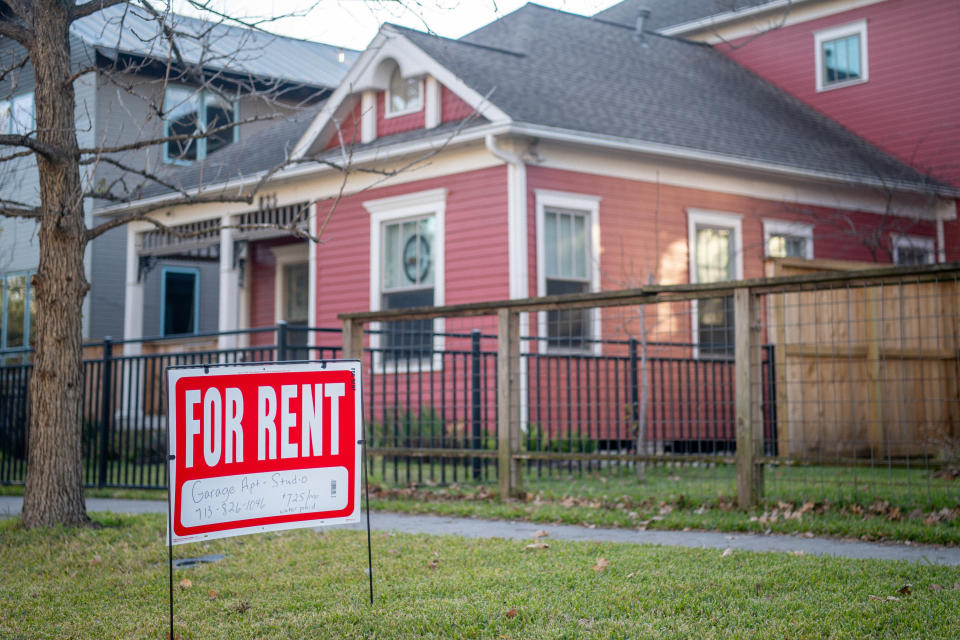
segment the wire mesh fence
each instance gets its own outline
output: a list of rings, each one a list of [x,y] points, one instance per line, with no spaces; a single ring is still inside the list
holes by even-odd
[[[375,481],[395,485],[497,484],[501,493],[620,492],[647,499],[752,503],[757,500],[868,505],[877,501],[898,509],[954,507],[960,499],[960,265],[939,265],[863,273],[809,274],[771,280],[671,286],[452,307],[351,314],[339,328],[274,327],[181,339],[87,345],[84,363],[83,458],[85,482],[90,486],[159,488],[166,486],[164,368],[173,365],[362,357],[367,447]],[[23,483],[26,471],[27,392],[31,365],[19,362],[0,366],[0,483]]]

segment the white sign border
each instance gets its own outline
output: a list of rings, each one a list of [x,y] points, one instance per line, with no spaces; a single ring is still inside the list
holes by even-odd
[[[167,546],[171,546],[244,535],[302,528],[360,523],[360,519],[363,429],[362,398],[362,362],[358,360],[320,360],[296,363],[272,362],[222,365],[218,364],[173,366],[166,369],[167,382],[168,478]],[[353,511],[346,516],[241,527],[185,536],[178,535],[173,531],[174,503],[176,488],[176,428],[175,385],[181,378],[214,375],[251,375],[268,373],[338,371],[353,371],[356,386],[354,395],[355,405],[355,475],[352,490],[354,494]]]

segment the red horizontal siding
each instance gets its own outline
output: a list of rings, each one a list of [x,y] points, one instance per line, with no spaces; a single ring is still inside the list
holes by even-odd
[[[418,111],[409,114],[392,117],[386,117],[386,92],[382,91],[377,94],[377,137],[384,137],[407,131],[418,129],[423,129],[425,126],[425,111],[423,107]]]
[[[806,102],[900,159],[947,182],[960,186],[960,64],[960,4],[954,0],[888,0],[861,8],[767,32],[759,37],[746,38],[718,47],[733,59]],[[814,31],[867,19],[869,79],[866,83],[817,93],[815,82]]]
[[[355,107],[339,126],[339,134],[335,130],[327,145],[326,149],[335,148],[341,144],[341,136],[344,146],[357,142],[361,139],[361,121],[362,117],[361,108],[361,104],[358,103]]]
[[[456,94],[445,86],[441,85],[441,118],[443,122],[448,122],[461,120],[471,115],[475,110]]]
[[[449,304],[507,298],[508,292],[506,168],[500,166],[371,190],[342,199],[338,204],[320,245],[316,247],[318,264],[317,315],[319,326],[340,326],[336,314],[370,309],[370,218],[362,202],[438,188],[448,189],[445,213],[445,300]],[[321,213],[330,205],[322,201],[317,204]]]

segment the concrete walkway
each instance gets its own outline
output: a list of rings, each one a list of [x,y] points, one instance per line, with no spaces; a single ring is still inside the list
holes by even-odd
[[[376,512],[370,515],[373,530],[434,535],[456,535],[475,538],[497,538],[531,540],[537,531],[546,530],[549,535],[548,540],[559,540],[647,544],[698,548],[731,549],[760,552],[786,552],[863,559],[898,560],[943,566],[960,566],[960,548],[955,548],[899,543],[871,543],[847,540],[786,535],[737,534],[712,532],[643,531],[509,521],[502,521]],[[86,503],[88,511],[108,511],[116,513],[167,513],[167,504],[160,501],[107,499],[87,498]],[[0,496],[0,517],[16,516],[20,511],[23,498],[16,496]],[[348,528],[364,529],[365,522]]]

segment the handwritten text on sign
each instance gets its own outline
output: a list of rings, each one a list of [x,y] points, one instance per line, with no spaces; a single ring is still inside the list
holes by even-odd
[[[359,488],[360,424],[359,361],[338,361],[325,364],[269,365],[172,369],[167,373],[170,392],[172,539],[176,543],[254,532],[358,520]]]

